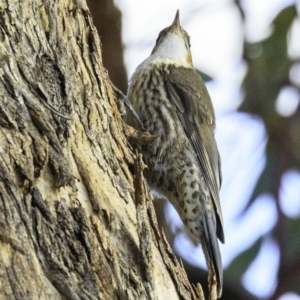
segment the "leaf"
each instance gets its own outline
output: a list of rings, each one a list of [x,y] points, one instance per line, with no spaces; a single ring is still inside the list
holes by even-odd
[[[230,273],[237,277],[235,278],[241,278],[244,273],[248,268],[251,263],[253,262],[257,255],[260,249],[262,243],[262,239],[260,237],[251,247],[247,249],[239,255],[234,259],[230,266]]]
[[[245,43],[244,56],[248,64],[248,71],[243,83],[245,91],[245,97],[239,110],[260,116],[265,120],[269,118],[269,113],[276,113],[274,109],[276,99],[282,86],[283,86],[289,83],[289,71],[292,63],[287,54],[287,34],[290,27],[296,16],[296,11],[295,6],[289,6],[280,12],[272,22],[274,29],[271,35],[266,39],[258,43],[251,44]]]

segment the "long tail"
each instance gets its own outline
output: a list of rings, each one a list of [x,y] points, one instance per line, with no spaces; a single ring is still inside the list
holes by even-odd
[[[203,222],[203,232],[202,245],[206,259],[209,270],[212,274],[216,274],[217,286],[217,293],[219,299],[222,295],[223,281],[223,272],[222,265],[221,256],[218,243],[216,231],[216,222],[215,220],[209,211],[206,211],[205,216]],[[214,270],[211,269],[213,265]]]

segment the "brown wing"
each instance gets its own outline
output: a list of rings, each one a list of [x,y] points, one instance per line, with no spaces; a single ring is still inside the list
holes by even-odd
[[[174,68],[169,69],[170,72],[165,76],[165,86],[168,97],[173,103],[177,110],[177,114],[190,141],[197,155],[200,168],[204,176],[205,181],[210,191],[215,207],[217,218],[217,237],[224,243],[223,221],[219,198],[219,191],[221,184],[220,158],[214,136],[215,116],[211,100],[205,85],[201,77],[197,74],[195,70],[186,68]]]

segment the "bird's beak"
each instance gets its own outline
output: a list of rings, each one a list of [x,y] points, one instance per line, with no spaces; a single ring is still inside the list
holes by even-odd
[[[179,12],[179,8],[176,13],[175,18],[171,26],[171,29],[179,29],[180,27]]]

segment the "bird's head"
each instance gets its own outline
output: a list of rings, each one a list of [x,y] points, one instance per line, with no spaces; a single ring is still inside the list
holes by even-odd
[[[193,67],[192,58],[190,48],[190,39],[188,33],[181,27],[179,17],[179,10],[177,10],[175,18],[171,26],[164,29],[160,32],[158,37],[156,41],[156,44],[151,53],[151,57],[156,58],[160,58],[165,59],[169,61],[173,61],[177,65],[187,67]]]

